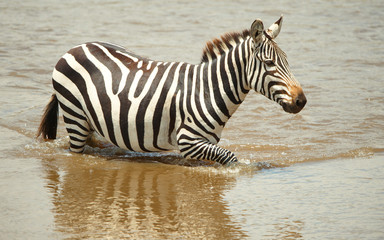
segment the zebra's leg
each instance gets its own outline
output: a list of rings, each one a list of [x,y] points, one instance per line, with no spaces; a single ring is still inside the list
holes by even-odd
[[[75,115],[75,116],[64,111],[63,116],[67,132],[68,132],[70,140],[69,139],[70,145],[70,149],[72,152],[76,152],[78,153],[83,152],[85,145],[90,133],[90,128],[86,118],[85,117],[78,114]]]
[[[230,164],[238,161],[235,155],[230,151],[220,147],[205,140],[199,139],[190,138],[185,135],[179,138],[178,143],[179,149],[183,157],[195,159],[200,160],[208,160],[215,161],[223,165],[230,165]]]

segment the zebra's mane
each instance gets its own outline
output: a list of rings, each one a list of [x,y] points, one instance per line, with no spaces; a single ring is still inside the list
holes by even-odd
[[[230,50],[235,46],[240,43],[244,41],[250,34],[249,30],[244,30],[241,32],[235,32],[227,33],[223,35],[219,38],[217,38],[207,42],[205,47],[203,51],[203,55],[201,61],[202,62],[208,62],[210,58],[211,59],[216,59],[218,55],[220,55]]]

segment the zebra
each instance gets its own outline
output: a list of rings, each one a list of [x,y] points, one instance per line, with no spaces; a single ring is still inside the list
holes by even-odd
[[[225,166],[238,161],[232,152],[216,145],[220,139],[222,131],[226,123],[252,89],[281,105],[284,111],[291,113],[299,113],[307,102],[301,86],[290,71],[286,55],[278,46],[274,40],[281,30],[283,15],[265,31],[263,21],[257,19],[252,23],[251,28],[238,32],[227,33],[207,43],[200,64],[192,64],[181,62],[164,62],[147,59],[128,51],[120,46],[104,42],[89,42],[76,46],[63,55],[54,68],[52,78],[54,91],[42,117],[37,136],[41,135],[45,139],[56,139],[59,105],[62,110],[66,129],[69,135],[70,151],[79,153],[83,152],[87,140],[91,132],[95,131],[111,143],[121,148],[132,151],[147,152],[178,150],[183,158],[215,161]]]

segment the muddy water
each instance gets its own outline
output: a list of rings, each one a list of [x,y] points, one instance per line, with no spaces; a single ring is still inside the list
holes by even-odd
[[[384,4],[380,1],[337,1],[305,2],[293,0],[270,3],[259,1],[184,2],[174,1],[161,2],[157,1],[62,1],[0,1],[0,92],[0,239],[11,239],[230,239],[382,239],[384,235],[384,130],[383,34]],[[86,154],[78,155],[67,152],[68,140],[61,120],[57,141],[43,142],[34,138],[42,110],[49,98],[51,91],[50,74],[58,58],[71,47],[83,42],[100,40],[118,43],[137,53],[157,60],[198,62],[205,42],[226,32],[248,28],[255,18],[262,18],[267,26],[278,18],[282,12],[285,17],[282,31],[277,40],[280,46],[287,54],[293,72],[302,84],[308,99],[307,107],[298,115],[287,114],[276,104],[255,93],[250,94],[226,127],[220,145],[234,151],[243,164],[239,167],[228,169],[182,159],[175,153],[137,154],[128,152],[106,145],[96,136],[92,147],[87,147]]]

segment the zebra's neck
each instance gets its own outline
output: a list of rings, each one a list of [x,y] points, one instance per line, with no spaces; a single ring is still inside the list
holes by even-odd
[[[233,114],[244,100],[249,90],[246,83],[246,69],[248,65],[249,42],[249,38],[248,38],[223,52],[214,56],[214,59],[210,56],[207,61],[202,62],[197,68],[196,79],[200,79],[200,82],[192,80],[193,84],[195,84],[195,88],[199,90],[202,97],[206,98],[205,102],[209,101],[212,106],[206,106],[211,108],[221,119],[220,125],[224,126],[227,121]],[[203,91],[201,88],[203,85]]]

